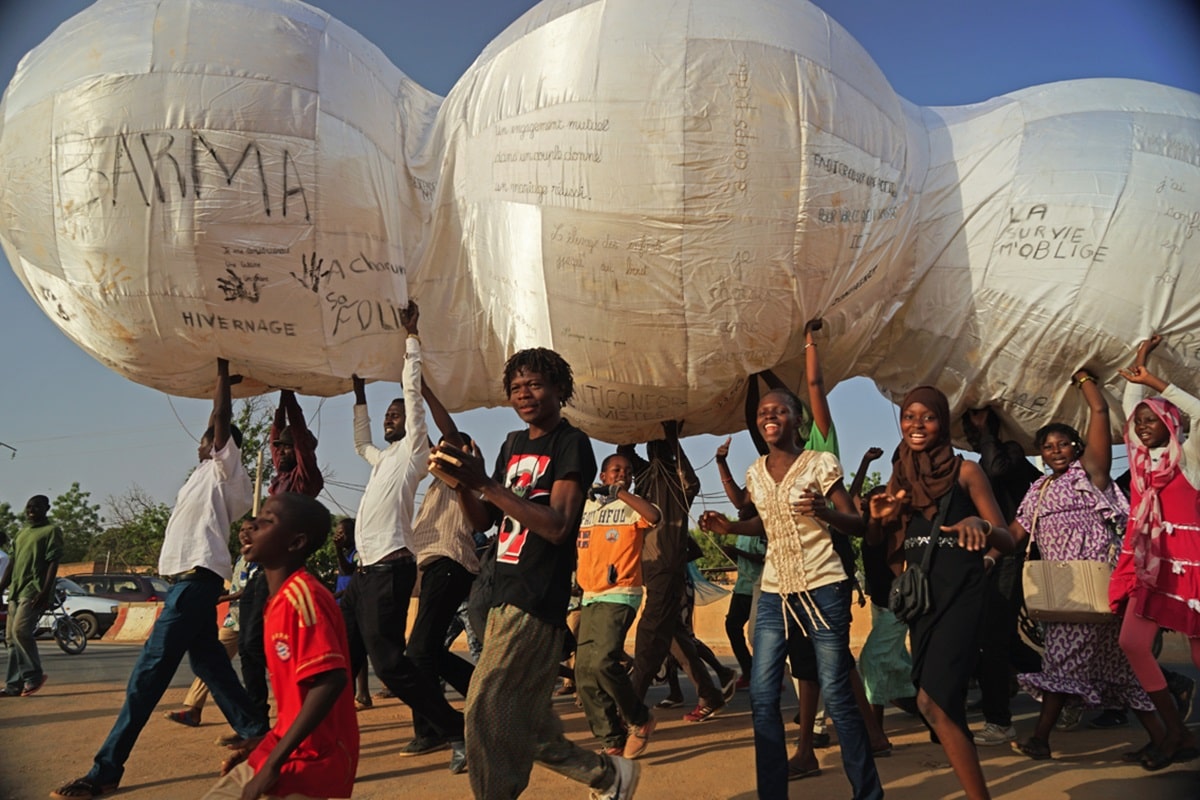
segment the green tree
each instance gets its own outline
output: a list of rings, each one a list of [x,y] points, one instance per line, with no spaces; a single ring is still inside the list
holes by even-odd
[[[274,473],[274,469],[269,450],[269,437],[275,409],[270,395],[260,395],[238,400],[235,404],[233,422],[243,434],[241,449],[242,461],[253,482],[256,477],[258,454],[263,453],[262,487],[268,486]]]
[[[90,492],[81,490],[79,483],[75,481],[68,490],[53,500],[51,506],[50,520],[62,530],[64,542],[63,562],[73,562],[85,559],[94,538],[102,532],[104,519],[99,514],[101,506],[90,502]]]
[[[108,497],[107,505],[113,524],[93,540],[87,557],[113,565],[118,565],[123,570],[157,564],[171,509],[166,504],[155,501],[139,486],[135,485],[121,495]]]
[[[23,524],[23,517],[15,512],[7,501],[0,503],[0,531],[10,543]]]

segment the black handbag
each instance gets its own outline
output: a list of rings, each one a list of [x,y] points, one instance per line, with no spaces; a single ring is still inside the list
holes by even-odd
[[[928,577],[934,551],[937,547],[942,525],[950,503],[950,499],[957,487],[953,485],[940,501],[938,511],[932,523],[930,531],[930,541],[926,547],[920,564],[909,564],[906,570],[894,580],[888,598],[889,609],[902,623],[911,624],[923,615],[931,610],[933,606]]]

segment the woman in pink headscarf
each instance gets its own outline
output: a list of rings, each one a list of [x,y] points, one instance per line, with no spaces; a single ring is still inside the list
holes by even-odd
[[[1153,702],[1167,732],[1159,742],[1150,742],[1139,751],[1142,766],[1151,771],[1200,756],[1194,737],[1188,730],[1151,650],[1159,627],[1181,632],[1189,638],[1193,662],[1200,667],[1200,490],[1200,430],[1181,443],[1182,410],[1193,420],[1193,426],[1200,424],[1200,400],[1148,371],[1144,360],[1162,338],[1155,336],[1140,345],[1136,365],[1120,372],[1129,382],[1124,402],[1128,415],[1125,431],[1131,474],[1131,512],[1120,558],[1110,583],[1109,600],[1114,612],[1123,616],[1119,642],[1138,679]],[[1143,385],[1159,393],[1162,397],[1142,398]]]

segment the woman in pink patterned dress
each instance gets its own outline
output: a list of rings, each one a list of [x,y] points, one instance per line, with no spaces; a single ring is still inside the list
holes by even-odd
[[[1129,416],[1125,431],[1131,474],[1131,514],[1122,551],[1110,584],[1109,599],[1114,611],[1123,616],[1119,643],[1167,729],[1161,738],[1154,735],[1140,753],[1140,764],[1149,771],[1200,757],[1195,738],[1187,728],[1152,652],[1153,641],[1160,626],[1188,636],[1193,663],[1200,667],[1200,490],[1200,400],[1153,374],[1145,366],[1146,358],[1162,338],[1155,336],[1140,345],[1136,365],[1120,373],[1130,382],[1124,403]],[[1192,419],[1192,436],[1180,443],[1183,412]],[[1142,387],[1148,387],[1162,396],[1141,399]]]
[[[1018,541],[1030,534],[1043,559],[1055,561],[1085,560],[1107,562],[1128,517],[1128,503],[1110,478],[1112,442],[1107,403],[1092,374],[1080,369],[1072,381],[1081,390],[1090,410],[1086,448],[1077,430],[1060,422],[1047,425],[1037,431],[1034,442],[1051,473],[1034,482],[1017,510],[1017,522],[1010,527]],[[1162,733],[1149,698],[1139,685],[1119,644],[1119,619],[1104,623],[1043,622],[1045,650],[1041,672],[1020,674],[1017,679],[1023,688],[1043,704],[1033,736],[1013,746],[1033,759],[1050,759],[1049,737],[1068,698],[1073,696],[1089,707],[1130,707],[1149,730]]]

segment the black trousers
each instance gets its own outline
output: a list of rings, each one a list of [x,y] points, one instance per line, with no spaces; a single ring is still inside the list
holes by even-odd
[[[422,570],[417,614],[409,636],[406,654],[419,671],[436,683],[439,678],[443,679],[465,698],[474,667],[472,663],[449,651],[445,642],[448,629],[460,606],[468,595],[475,576],[460,564],[449,557],[440,557]],[[414,711],[413,718],[414,730],[418,738],[431,738],[437,733],[423,716]]]
[[[461,741],[463,737],[463,714],[450,706],[434,679],[420,671],[405,654],[406,646],[405,637],[408,609],[416,579],[416,564],[410,560],[398,560],[368,567],[357,573],[342,598],[342,611],[350,640],[359,635],[376,676],[393,694],[426,720],[436,735],[450,741]],[[356,675],[363,664],[363,652],[352,652],[352,674]]]
[[[1015,556],[1002,556],[988,573],[985,599],[984,618],[980,634],[980,659],[977,670],[977,679],[981,693],[982,711],[986,722],[1006,727],[1011,726],[1010,684],[1012,667],[1022,672],[1037,672],[1041,670],[1040,656],[1020,639],[1017,623],[1019,610],[1024,601],[1021,586],[1021,573],[1023,558]]]
[[[724,704],[721,690],[715,686],[707,669],[697,653],[692,635],[684,623],[681,612],[686,596],[686,581],[682,566],[677,569],[644,574],[645,603],[637,629],[632,680],[635,695],[643,701],[653,679],[669,652],[673,655],[696,686],[700,701],[715,708]]]
[[[751,673],[752,665],[752,657],[745,636],[745,627],[750,619],[753,595],[733,593],[730,598],[727,615],[725,619],[725,630],[732,650],[737,660],[743,676],[748,679]]]
[[[260,569],[243,588],[243,593],[239,601],[239,654],[243,682],[255,713],[265,719],[269,718],[269,704],[267,668],[263,641],[264,635],[264,613],[269,591],[264,573]]]

